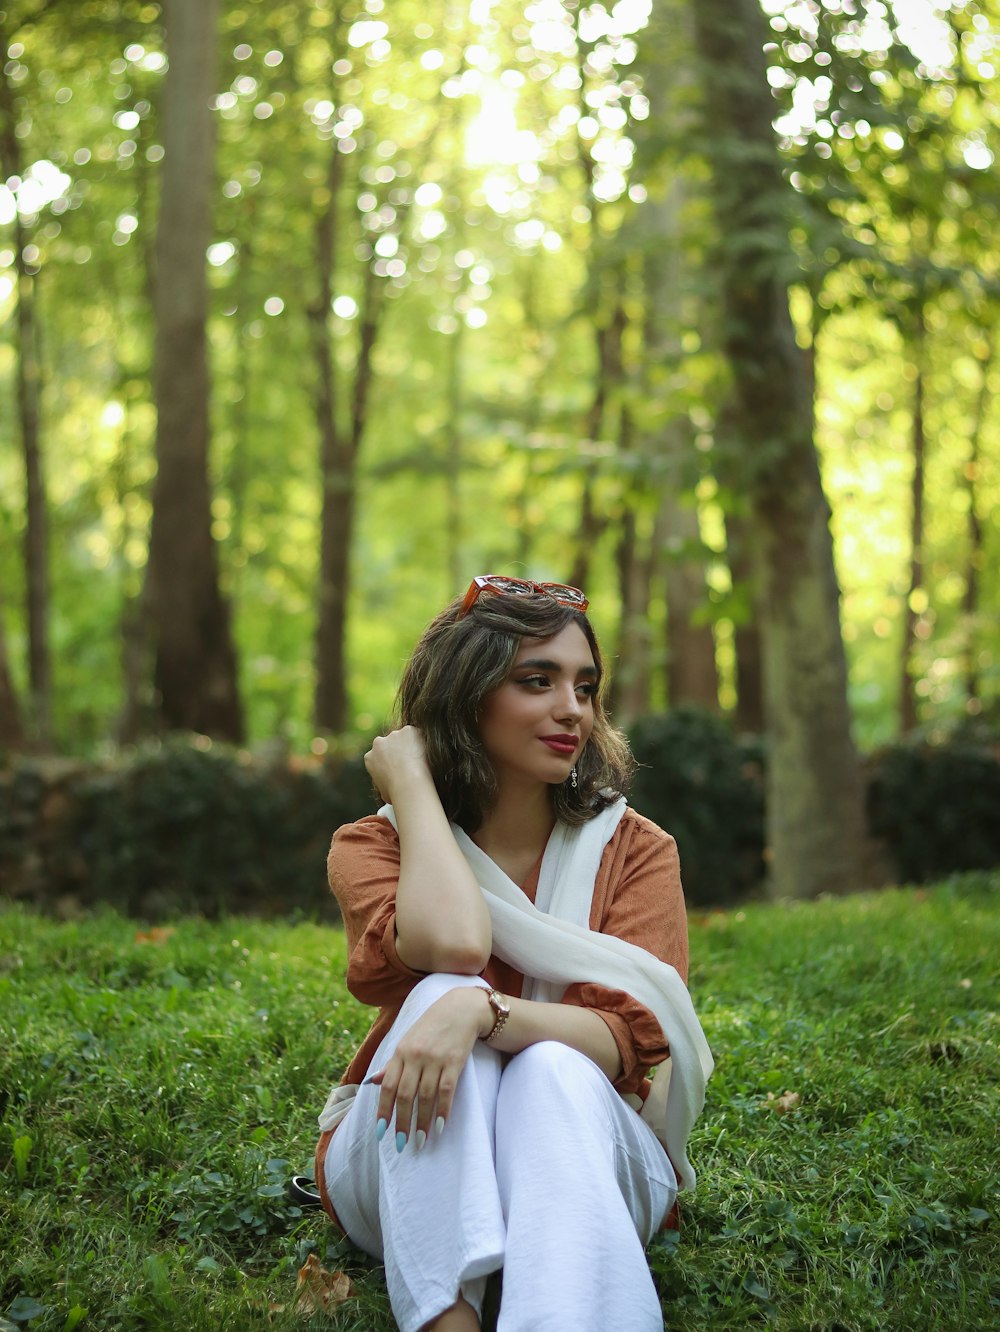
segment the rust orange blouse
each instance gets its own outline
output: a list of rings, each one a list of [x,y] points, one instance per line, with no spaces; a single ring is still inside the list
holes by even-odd
[[[412,987],[423,977],[400,960],[395,948],[395,894],[399,871],[399,837],[388,820],[372,815],[337,830],[328,857],[328,878],[344,918],[348,948],[347,986],[357,1000],[380,1009],[372,1027],[344,1074],[343,1083],[359,1083],[366,1075],[375,1052]],[[628,808],[606,848],[596,878],[589,923],[591,929],[632,942],[675,967],[686,983],[688,962],[687,924],[675,839],[642,816]],[[648,1092],[647,1071],[667,1057],[669,1051],[661,1029],[651,1012],[625,992],[587,983],[570,985],[560,1002],[591,1008],[606,1022],[620,1051],[622,1071],[614,1086],[623,1094]],[[519,997],[524,976],[494,956],[482,974],[500,992]],[[541,860],[521,888],[534,901]]]

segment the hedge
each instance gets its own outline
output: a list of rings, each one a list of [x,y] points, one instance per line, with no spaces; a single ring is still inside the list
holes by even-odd
[[[361,758],[265,763],[198,737],[157,744],[105,764],[23,759],[0,771],[0,893],[66,916],[104,902],[132,916],[156,920],[191,911],[213,918],[228,913],[336,918],[336,907],[326,888],[324,861],[334,829],[376,809],[375,798]],[[722,719],[690,708],[637,722],[630,736],[639,767],[631,799],[636,808],[673,833],[678,842],[687,899],[695,907],[731,903],[762,890],[765,864],[764,793],[765,748],[759,739],[734,737]],[[956,871],[1000,865],[1000,750],[991,736],[960,731],[950,735],[919,736],[873,754],[866,763],[871,831],[883,841],[900,881],[926,882]]]

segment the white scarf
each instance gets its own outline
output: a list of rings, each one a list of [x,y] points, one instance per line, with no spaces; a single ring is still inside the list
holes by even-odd
[[[492,953],[525,975],[522,998],[556,1003],[571,983],[591,983],[626,992],[653,1012],[671,1049],[670,1060],[658,1069],[641,1114],[666,1149],[685,1189],[694,1189],[696,1177],[686,1152],[688,1135],[703,1106],[706,1084],[714,1063],[687,990],[676,969],[634,944],[588,929],[595,882],[603,853],[625,811],[626,801],[622,798],[579,828],[557,823],[543,855],[535,904],[458,826],[451,825],[455,836],[482,889],[492,921]],[[357,1088],[351,1086],[335,1087],[319,1120],[322,1131],[334,1127],[347,1111]],[[378,812],[397,827],[392,806],[385,805]]]

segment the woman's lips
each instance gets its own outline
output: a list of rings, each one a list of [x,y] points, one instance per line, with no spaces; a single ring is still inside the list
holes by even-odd
[[[555,752],[563,756],[569,756],[573,754],[577,747],[577,740],[572,737],[554,737],[541,737],[542,742]]]

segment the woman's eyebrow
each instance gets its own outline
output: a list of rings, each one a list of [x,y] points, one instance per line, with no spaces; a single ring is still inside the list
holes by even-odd
[[[539,669],[554,673],[562,672],[563,668],[562,664],[548,659],[539,659],[531,658],[521,660],[516,663],[515,669],[530,668]],[[577,675],[597,678],[598,671],[595,665],[580,666],[576,672]]]

